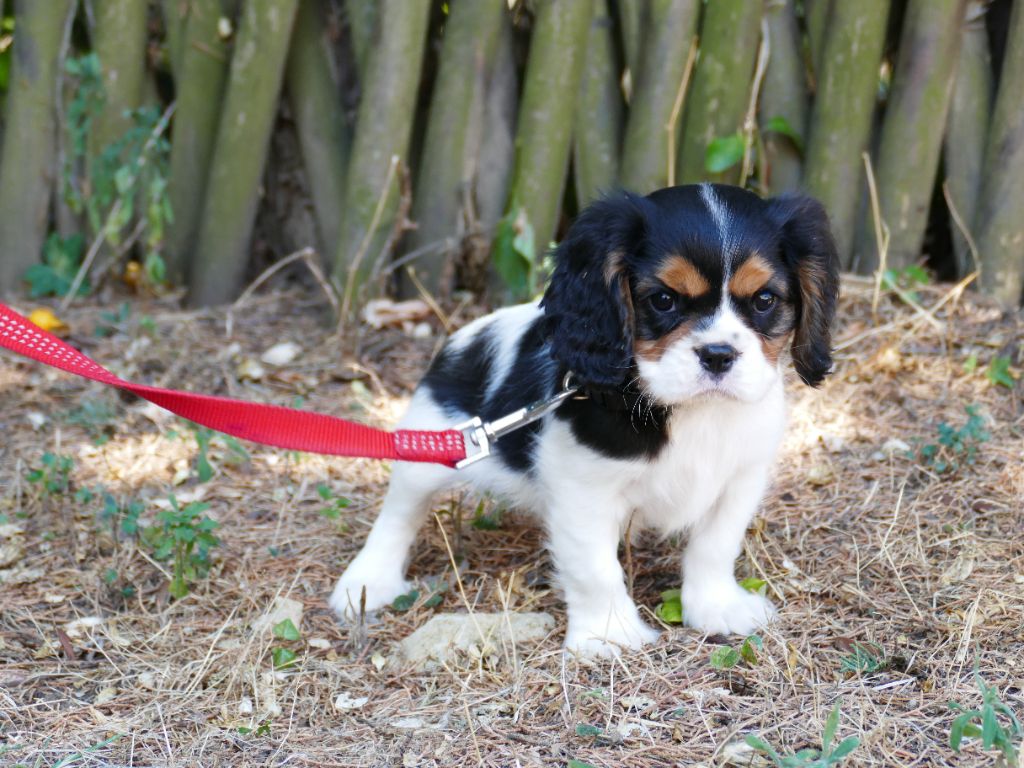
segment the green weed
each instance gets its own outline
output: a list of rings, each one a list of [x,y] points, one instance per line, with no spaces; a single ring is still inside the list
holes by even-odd
[[[757,652],[763,648],[763,641],[758,635],[750,635],[744,639],[743,643],[737,648],[726,646],[718,646],[712,653],[709,660],[712,667],[718,671],[725,671],[736,667],[741,661],[751,666],[757,662]]]
[[[86,241],[80,234],[74,234],[64,237],[55,232],[48,235],[44,243],[41,263],[33,264],[25,271],[23,278],[28,283],[30,296],[34,298],[45,296],[63,296],[68,293],[81,264]],[[78,290],[78,295],[87,295],[90,289],[88,281],[83,280]]]
[[[217,528],[218,523],[202,514],[210,507],[207,503],[192,502],[181,508],[173,493],[170,497],[171,509],[162,511],[157,515],[156,524],[143,529],[140,536],[142,543],[151,549],[156,560],[172,560],[172,578],[168,589],[173,598],[179,599],[187,595],[191,584],[207,574],[211,564],[209,558],[210,550],[219,545],[221,541],[211,532]]]
[[[41,466],[29,471],[26,476],[28,482],[38,486],[41,490],[44,499],[65,494],[70,490],[70,474],[74,467],[74,460],[70,456],[45,452],[41,459]]]
[[[341,516],[342,511],[348,507],[352,502],[346,497],[336,495],[328,485],[322,483],[317,485],[317,492],[321,499],[326,503],[319,511],[321,515],[331,520],[338,520]]]
[[[827,768],[840,762],[859,746],[859,738],[851,736],[843,740],[833,750],[831,746],[839,723],[840,703],[837,701],[826,722],[823,732],[821,749],[808,748],[802,749],[791,755],[782,756],[768,743],[754,734],[747,735],[746,743],[755,749],[767,755],[778,768]]]
[[[166,227],[174,221],[168,194],[170,144],[162,130],[160,109],[150,106],[127,112],[130,125],[123,135],[99,149],[92,146],[93,123],[105,106],[106,99],[100,62],[95,52],[67,60],[65,67],[74,93],[66,108],[65,123],[68,139],[68,152],[62,172],[62,192],[66,203],[75,214],[84,217],[92,237],[102,237],[112,247],[127,250],[137,239],[144,244],[143,271],[150,285],[163,284],[166,268],[161,254]]]
[[[997,749],[1001,753],[1000,759],[1003,764],[1010,766],[1017,766],[1017,752],[1014,743],[1024,737],[1024,728],[1009,705],[1000,699],[998,689],[994,686],[988,686],[975,668],[975,679],[982,696],[982,704],[980,709],[967,709],[957,702],[949,701],[948,706],[959,713],[951,724],[949,742],[951,748],[959,754],[963,737],[977,738],[981,736],[983,749]]]
[[[880,647],[871,643],[866,644],[854,643],[849,653],[840,659],[840,672],[852,675],[869,674],[888,668],[888,662],[885,658]]]
[[[962,427],[955,428],[944,422],[940,423],[937,428],[937,442],[921,445],[918,454],[919,460],[940,474],[956,472],[963,464],[974,465],[980,445],[989,440],[991,436],[984,426],[984,421],[977,411],[977,406],[972,405],[965,408],[968,418]]]

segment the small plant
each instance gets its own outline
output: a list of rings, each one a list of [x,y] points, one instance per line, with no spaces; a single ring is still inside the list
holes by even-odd
[[[65,116],[68,150],[62,173],[64,199],[71,210],[85,219],[92,237],[102,237],[111,247],[126,251],[139,239],[145,246],[142,271],[150,285],[163,284],[166,268],[161,254],[166,227],[173,221],[168,192],[170,144],[164,134],[167,123],[158,109],[149,106],[127,112],[130,125],[124,134],[102,148],[93,146],[93,123],[104,108],[106,99],[100,62],[95,52],[67,60],[65,67],[73,88]]]
[[[144,510],[143,502],[134,499],[122,504],[110,493],[103,492],[103,506],[100,516],[101,520],[109,525],[115,536],[119,533],[128,536],[136,536],[139,532],[139,518]]]
[[[1002,764],[1013,767],[1017,765],[1017,753],[1014,742],[1024,737],[1024,728],[1009,705],[1000,699],[998,689],[994,686],[988,686],[975,668],[975,679],[982,696],[982,705],[980,709],[967,709],[958,703],[952,701],[948,702],[948,706],[959,713],[951,725],[949,743],[954,752],[959,752],[964,737],[981,738],[983,749],[996,749],[1001,752],[1000,759]]]
[[[1009,389],[1013,389],[1015,385],[1015,379],[1013,374],[1010,369],[1011,359],[1007,356],[996,356],[990,362],[985,372],[986,377],[992,386],[1002,386]]]
[[[341,517],[342,510],[346,509],[351,503],[349,499],[342,496],[336,495],[328,485],[322,483],[317,486],[317,494],[326,503],[319,511],[321,515],[331,520],[337,520]]]
[[[398,612],[405,612],[414,607],[421,594],[419,590],[414,589],[409,592],[398,596],[392,601],[392,608]],[[421,604],[425,608],[433,608],[441,604],[447,586],[442,584]]]
[[[49,235],[43,245],[42,263],[32,264],[24,273],[24,279],[29,285],[30,296],[34,298],[45,296],[65,296],[70,289],[81,264],[85,243],[84,238],[76,233],[65,238],[55,232]],[[83,281],[78,290],[78,295],[86,295],[90,289],[87,281]]]
[[[102,445],[107,442],[114,429],[114,424],[117,419],[117,414],[108,401],[96,399],[87,399],[82,401],[80,406],[67,413],[64,419],[68,424],[80,426],[87,432],[93,441],[94,445]]]
[[[888,668],[888,662],[885,658],[880,647],[872,643],[865,644],[859,643],[853,643],[849,653],[840,659],[840,672],[852,675],[870,674]]]
[[[502,510],[499,506],[489,513],[486,510],[485,502],[482,499],[476,506],[471,524],[472,527],[478,530],[483,530],[492,531],[501,529],[502,519]]]
[[[984,427],[984,421],[977,411],[977,406],[972,405],[965,408],[968,418],[963,427],[955,428],[944,422],[940,423],[937,428],[938,435],[937,442],[922,445],[919,451],[919,459],[940,474],[948,472],[952,473],[958,470],[963,462],[973,466],[980,445],[990,439],[990,434]]]
[[[736,667],[741,661],[751,666],[757,662],[757,652],[763,648],[763,641],[758,635],[751,635],[746,637],[738,649],[728,646],[719,646],[712,653],[710,657],[710,663],[713,668],[719,671],[725,671]]]
[[[162,511],[157,515],[156,524],[142,530],[142,542],[152,549],[154,558],[158,560],[172,559],[173,571],[169,591],[173,598],[179,599],[188,594],[190,585],[208,572],[210,566],[209,551],[221,543],[212,532],[219,524],[203,514],[210,507],[207,503],[191,502],[182,508],[173,494],[169,497],[171,509]]]
[[[791,755],[782,756],[768,743],[754,734],[747,735],[746,744],[767,755],[778,768],[827,768],[840,762],[859,746],[859,738],[851,736],[845,739],[832,750],[831,745],[838,727],[841,703],[837,701],[826,722],[822,737],[822,746],[820,750],[812,748],[802,749]]]
[[[659,619],[667,624],[681,624],[683,619],[681,600],[681,589],[671,589],[662,592],[661,595],[662,602],[658,604],[655,609],[655,614]]]
[[[895,292],[900,298],[909,303],[915,304],[919,303],[920,297],[916,289],[931,284],[930,274],[922,267],[918,265],[910,265],[899,270],[888,268],[883,273],[881,283],[883,289]]]
[[[291,619],[287,618],[273,626],[272,631],[275,638],[287,642],[296,642],[301,638],[301,634]],[[274,647],[271,651],[272,662],[275,669],[283,669],[293,665],[298,657],[296,652],[286,647]]]
[[[764,136],[768,134],[774,134],[787,137],[801,155],[803,151],[803,139],[784,116],[774,116],[759,127],[754,126],[748,135],[742,130],[738,130],[732,134],[713,138],[706,148],[704,161],[706,172],[713,174],[722,173],[739,164],[743,163],[743,173],[740,183],[756,188],[763,186],[769,174],[765,161]],[[753,167],[757,167],[757,178],[751,178]]]
[[[47,452],[42,455],[41,466],[28,472],[26,479],[31,483],[39,486],[45,498],[66,494],[70,488],[70,474],[74,466],[74,459],[69,456]]]
[[[507,214],[498,222],[494,241],[493,254],[494,266],[513,296],[519,299],[526,299],[536,294],[544,283],[545,278],[542,260],[538,261],[534,240],[534,228],[528,218],[526,208],[514,201]]]

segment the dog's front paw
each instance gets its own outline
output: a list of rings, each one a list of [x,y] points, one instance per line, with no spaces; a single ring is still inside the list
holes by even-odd
[[[636,650],[657,640],[660,633],[643,622],[634,608],[634,616],[620,617],[604,621],[574,621],[571,617],[565,641],[566,650],[587,657],[614,657],[624,650]]]
[[[412,587],[411,583],[400,576],[391,576],[382,578],[379,574],[367,575],[356,571],[350,566],[341,577],[337,583],[329,601],[330,608],[342,619],[351,620],[359,617],[361,610],[371,613],[393,602],[396,597],[409,592]],[[365,602],[361,608],[365,588]]]
[[[748,635],[777,618],[777,612],[771,601],[761,595],[750,593],[731,581],[728,585],[688,589],[685,584],[682,591],[683,619],[686,625],[710,634],[731,634]]]

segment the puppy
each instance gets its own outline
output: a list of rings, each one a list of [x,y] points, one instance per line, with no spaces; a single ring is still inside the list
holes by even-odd
[[[683,616],[686,624],[709,633],[747,634],[776,616],[771,602],[738,586],[732,572],[746,529],[763,496],[785,423],[782,353],[791,337],[791,361],[802,382],[816,387],[831,368],[830,329],[838,293],[837,256],[826,213],[819,203],[803,196],[764,200],[741,188],[707,184],[665,188],[645,197],[623,194],[594,203],[581,213],[555,252],[555,271],[542,301],[499,310],[454,333],[415,392],[402,428],[440,430],[479,414],[486,422],[557,394],[568,373],[579,392],[543,418],[496,441],[493,456],[458,471],[437,465],[397,463],[380,513],[361,551],[340,577],[330,601],[340,615],[356,612],[365,587],[366,610],[378,609],[411,588],[404,575],[409,552],[436,492],[461,483],[500,494],[517,507],[537,513],[543,525],[568,614],[567,648],[600,656],[653,641],[658,633],[644,621],[626,589],[617,547],[630,518],[663,534],[688,533],[681,564]]]

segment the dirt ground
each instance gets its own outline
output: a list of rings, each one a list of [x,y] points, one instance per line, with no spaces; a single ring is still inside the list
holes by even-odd
[[[792,375],[790,426],[774,481],[736,570],[759,579],[782,610],[753,658],[726,669],[712,661],[743,638],[706,637],[675,625],[648,650],[597,663],[564,656],[559,645],[565,618],[538,531],[526,518],[504,513],[496,530],[473,524],[478,502],[468,497],[437,500],[438,518],[422,532],[411,568],[422,595],[409,611],[390,610],[364,627],[340,627],[325,605],[333,582],[364,539],[386,486],[389,467],[380,462],[301,455],[213,437],[206,451],[214,476],[199,483],[198,441],[187,424],[137,400],[3,354],[0,362],[0,765],[51,766],[612,766],[769,765],[743,741],[754,733],[783,754],[820,745],[827,715],[841,703],[835,742],[854,736],[860,741],[843,766],[994,766],[998,753],[967,737],[958,755],[948,746],[954,701],[973,709],[983,703],[974,672],[1024,720],[1024,384],[993,385],[985,372],[993,358],[1008,358],[1020,372],[1023,321],[942,285],[918,290],[919,309],[886,294],[872,313],[872,285],[850,278],[843,287],[836,374],[818,391],[803,388]],[[230,337],[223,312],[186,313],[158,301],[72,309],[65,318],[74,344],[127,379],[307,408],[384,425],[393,422],[439,341],[440,323],[423,339],[396,328],[368,335],[358,380],[339,366],[339,345],[318,295],[266,294],[233,311]],[[467,611],[548,611],[557,629],[541,643],[470,653],[433,672],[415,672],[398,660],[395,643],[440,611]],[[210,572],[181,600],[168,595],[168,562],[120,525],[133,500],[143,529],[166,506],[170,492],[181,502],[205,501],[218,525]],[[629,549],[630,576],[638,603],[653,612],[663,591],[678,586],[678,543],[641,536]],[[299,640],[277,638],[259,627],[279,596],[302,603]],[[258,360],[268,347],[285,340],[300,345],[298,357],[281,368]],[[65,492],[58,462],[33,483],[46,453],[71,457]],[[459,595],[439,524],[456,550],[466,600]],[[294,663],[274,671],[275,648],[295,653]],[[438,607],[424,605],[438,583],[450,585]],[[981,418],[967,425],[967,405]],[[485,500],[488,521],[499,511]]]

